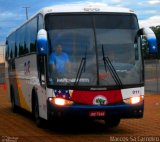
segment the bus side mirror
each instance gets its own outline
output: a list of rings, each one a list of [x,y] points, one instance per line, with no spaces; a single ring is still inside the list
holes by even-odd
[[[158,46],[156,37],[152,29],[150,28],[144,28],[139,30],[139,35],[143,35],[147,41],[148,42],[149,54],[157,54],[158,52]]]
[[[42,29],[40,30],[39,31],[37,37],[37,50],[39,55],[47,55],[48,43],[47,33],[46,30]]]

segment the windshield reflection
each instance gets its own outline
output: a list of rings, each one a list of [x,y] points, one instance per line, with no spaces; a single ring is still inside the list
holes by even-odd
[[[79,30],[65,30],[65,32],[60,32],[59,30],[55,30],[50,33],[53,40],[51,40],[52,45],[52,51],[49,57],[50,75],[50,79],[51,83],[61,85],[96,85],[95,81],[93,81],[97,79],[96,78],[95,74],[96,72],[94,68],[91,72],[91,68],[96,65],[95,59],[95,52],[93,42],[94,44],[93,37],[92,39],[93,34],[91,30],[86,29],[84,29]],[[56,53],[56,43],[61,43],[61,50],[62,54],[60,55]],[[61,34],[61,38],[56,39],[59,35],[60,34]],[[53,58],[51,58],[52,55],[57,55]],[[59,69],[54,68],[57,66]]]
[[[67,86],[117,86],[135,84],[139,84],[142,80],[142,68],[141,54],[140,45],[141,47],[140,37],[135,44],[136,33],[138,28],[136,17],[133,15],[125,15],[121,16],[113,15],[64,15],[54,16],[48,15],[46,18],[46,28],[48,32],[49,38],[50,48],[48,58],[48,76],[50,85]],[[109,66],[113,66],[110,72]],[[110,61],[104,61],[105,58]],[[99,84],[96,83],[98,79]],[[99,73],[97,75],[97,69]],[[103,47],[103,53],[102,50],[102,45]]]

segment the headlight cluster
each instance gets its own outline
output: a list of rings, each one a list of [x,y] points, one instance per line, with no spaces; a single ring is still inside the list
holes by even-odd
[[[68,100],[61,98],[49,98],[49,101],[54,104],[60,106],[72,105],[73,103],[73,101]]]
[[[124,101],[124,103],[129,104],[137,104],[143,101],[144,100],[144,96],[134,96],[136,97],[131,97],[122,101]]]

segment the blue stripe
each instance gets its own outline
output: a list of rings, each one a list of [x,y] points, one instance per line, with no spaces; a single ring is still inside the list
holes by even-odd
[[[65,108],[76,109],[116,109],[114,108],[121,109],[133,107],[136,107],[137,106],[137,107],[141,105],[125,105],[127,104],[123,105],[119,105],[105,106],[95,106],[81,105],[69,106],[65,106]]]

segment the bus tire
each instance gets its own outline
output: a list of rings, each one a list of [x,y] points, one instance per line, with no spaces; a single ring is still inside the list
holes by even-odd
[[[109,128],[117,127],[120,123],[120,118],[106,118],[105,121],[105,125]]]
[[[34,101],[33,109],[33,113],[34,117],[37,127],[42,128],[44,127],[44,121],[39,115],[39,107],[38,98],[36,97]]]
[[[15,102],[15,97],[13,88],[11,87],[10,91],[11,93],[11,108],[12,112],[17,113],[18,111],[18,107]]]

